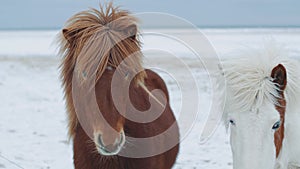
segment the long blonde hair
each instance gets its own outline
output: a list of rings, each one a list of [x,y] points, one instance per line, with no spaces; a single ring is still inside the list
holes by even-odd
[[[78,13],[68,20],[59,40],[60,44],[60,54],[64,57],[61,66],[61,73],[65,94],[69,116],[69,132],[70,136],[74,135],[78,121],[74,107],[72,97],[72,80],[74,73],[84,82],[86,78],[95,77],[95,80],[98,81],[107,67],[117,68],[120,64],[125,65],[125,69],[123,68],[121,73],[137,75],[134,79],[136,83],[143,81],[146,76],[145,71],[139,72],[139,71],[143,70],[141,61],[142,55],[140,51],[140,43],[137,36],[138,32],[136,24],[137,22],[136,18],[130,15],[129,11],[120,10],[118,7],[114,8],[111,2],[105,8],[100,5],[100,10],[92,9]]]

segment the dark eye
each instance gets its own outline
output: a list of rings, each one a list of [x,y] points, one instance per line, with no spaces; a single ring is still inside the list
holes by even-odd
[[[275,130],[279,129],[281,125],[281,121],[277,121],[273,126],[272,129]]]
[[[235,121],[231,119],[230,118],[229,122],[231,125],[235,125]]]

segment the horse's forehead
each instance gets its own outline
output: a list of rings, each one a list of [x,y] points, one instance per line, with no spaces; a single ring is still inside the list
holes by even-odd
[[[238,111],[238,110],[230,112],[229,115],[229,116],[233,118],[237,118],[249,121],[256,121],[260,120],[265,121],[271,120],[279,118],[279,114],[274,104],[269,102],[267,102],[259,107],[258,107],[246,110],[242,110]]]

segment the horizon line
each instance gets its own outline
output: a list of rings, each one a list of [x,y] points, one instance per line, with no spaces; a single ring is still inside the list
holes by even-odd
[[[287,26],[279,25],[270,25],[266,26],[260,25],[228,25],[224,26],[220,25],[215,25],[211,26],[196,26],[197,28],[202,29],[283,29],[285,28],[296,29],[300,28],[300,25],[285,25]],[[10,28],[0,28],[0,31],[20,31],[25,30],[23,31],[29,30],[27,31],[34,30],[38,31],[49,30],[59,30],[63,28],[61,27],[27,27],[21,28],[14,27]],[[191,28],[182,26],[184,27],[177,26],[179,27],[171,26],[141,26],[141,28],[146,29],[178,29]]]

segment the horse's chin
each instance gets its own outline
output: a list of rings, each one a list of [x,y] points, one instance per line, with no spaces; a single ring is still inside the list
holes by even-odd
[[[100,146],[96,146],[98,153],[103,156],[114,156],[119,154],[122,149],[122,148],[121,144],[117,149],[112,151],[108,151],[102,147]]]

